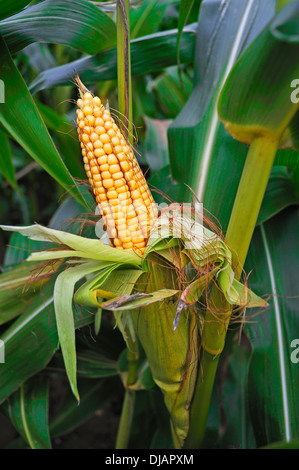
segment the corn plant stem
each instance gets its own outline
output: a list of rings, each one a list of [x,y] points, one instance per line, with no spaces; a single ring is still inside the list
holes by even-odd
[[[232,252],[234,266],[236,267],[235,276],[239,279],[243,268],[256,223],[278,146],[278,142],[265,137],[257,137],[250,145],[231,215],[226,236],[226,241]],[[190,430],[185,444],[186,448],[199,448],[202,444],[204,436],[215,376],[220,355],[224,347],[227,329],[231,317],[232,309],[218,288],[214,287],[211,293],[210,304],[213,308],[207,310],[202,338],[203,351],[200,364],[196,389],[191,409]]]
[[[136,382],[137,378],[137,363],[139,355],[138,352],[138,344],[135,342],[131,341],[131,345],[127,350],[128,370],[127,386],[133,385]]]
[[[233,262],[240,265],[236,267],[235,276],[239,280],[247,254],[265,192],[277,150],[278,144],[277,140],[271,140],[268,138],[261,137],[255,139],[252,143],[249,149],[237,194],[227,230],[226,239],[227,244],[232,252]]]
[[[129,389],[131,388],[126,388],[124,398],[119,426],[117,436],[115,448],[118,449],[126,449],[129,441],[132,420],[135,400],[135,390]],[[128,332],[128,337],[127,354],[128,364],[127,387],[134,384],[137,379],[137,363],[139,355],[138,350],[138,346],[137,342],[132,341]]]
[[[132,100],[131,77],[130,40],[129,15],[129,0],[117,0],[117,65],[118,99],[118,107],[121,119],[124,119],[124,127],[123,132],[130,142],[132,142],[131,129],[132,131]],[[135,391],[126,387],[115,447],[117,449],[126,449],[129,441],[135,398]],[[129,335],[127,351],[128,366],[127,387],[134,384],[137,379],[137,369],[138,351],[137,344],[132,341]]]
[[[135,397],[135,391],[127,389],[125,393],[120,421],[118,429],[117,437],[116,442],[115,449],[126,449],[128,445],[133,414],[134,405]]]

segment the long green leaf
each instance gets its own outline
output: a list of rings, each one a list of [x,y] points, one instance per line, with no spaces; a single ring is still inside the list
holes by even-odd
[[[70,268],[59,274],[56,280],[54,288],[54,307],[60,346],[62,351],[67,375],[73,392],[78,401],[80,400],[77,385],[77,379],[75,335],[75,328],[73,306],[73,295],[76,282],[85,276],[94,272],[97,272],[100,268],[98,262],[93,262]]]
[[[229,355],[229,361],[227,365],[225,380],[223,384],[222,399],[222,412],[226,419],[223,418],[224,428],[221,434],[221,448],[232,448],[251,449],[256,448],[256,445],[249,416],[249,412],[247,392],[247,384],[250,353],[250,348],[246,342],[242,341],[243,337],[239,333],[240,325],[236,325],[233,335],[241,338],[240,345],[235,340]]]
[[[292,58],[298,55],[299,49],[299,2],[295,0],[285,6],[259,35],[241,56],[231,71],[221,92],[218,104],[218,111],[220,118],[225,124],[226,129],[237,139],[248,144],[257,136],[268,136],[275,139],[280,138],[299,107],[299,103],[291,99],[290,83],[299,73],[299,64]]]
[[[187,22],[189,16],[194,4],[194,0],[180,0],[179,17],[178,22],[178,26],[177,47],[177,63],[180,64],[180,43],[183,29]]]
[[[111,360],[99,355],[98,353],[93,351],[77,348],[77,373],[78,381],[79,383],[79,378],[96,379],[118,375],[118,365],[116,361],[111,361]],[[65,372],[65,366],[62,354],[57,351],[47,368],[48,371],[61,372]],[[81,403],[81,397],[80,399],[80,405]],[[81,390],[80,393],[81,396]]]
[[[28,258],[29,255],[34,251],[38,251],[43,249],[45,245],[44,243],[31,240],[22,236],[22,235],[16,232],[11,235],[11,236],[7,245],[3,264],[5,266],[12,266],[21,262]]]
[[[40,294],[30,305],[19,318],[14,321],[7,330],[1,333],[1,340],[3,340],[5,349],[5,363],[0,365],[0,404],[22,384],[45,367],[49,362],[58,348],[59,343],[54,311],[53,298],[53,291],[54,283],[51,281],[45,285]],[[94,317],[91,313],[81,308],[79,312],[75,311],[75,327],[78,328],[83,326],[92,322]]]
[[[299,431],[298,427],[299,405],[297,390],[299,386],[298,364],[291,362],[291,342],[296,336],[299,326],[299,307],[298,300],[299,290],[297,280],[298,262],[298,239],[299,215],[298,208],[293,207],[285,210],[258,228],[256,230],[246,266],[247,271],[254,268],[249,279],[251,287],[257,292],[270,297],[269,301],[270,307],[265,311],[253,316],[249,315],[246,327],[253,347],[253,352],[250,362],[248,382],[248,395],[251,419],[253,424],[257,445],[260,446],[283,440],[289,441],[298,436]]]
[[[51,445],[48,422],[48,382],[45,376],[41,375],[36,375],[19,388],[20,389],[10,396],[6,405],[6,409],[10,419],[22,437],[29,445],[31,449],[50,449]]]
[[[142,3],[137,5],[137,8],[130,8],[130,18],[131,38],[133,39],[138,37],[147,35],[152,34],[156,32],[161,22],[167,6],[170,2],[164,2],[160,0],[144,0]]]
[[[1,148],[0,159],[0,171],[10,184],[11,184],[15,189],[17,185],[15,177],[15,173],[12,161],[12,158],[11,151],[8,139],[6,135],[1,131],[0,132],[0,144]]]
[[[199,200],[203,203],[205,208],[218,219],[223,230],[226,229],[246,155],[247,147],[233,140],[227,133],[218,118],[217,109],[217,100],[221,89],[231,69],[241,53],[260,32],[274,14],[275,6],[275,1],[271,0],[265,4],[251,0],[234,0],[227,2],[207,0],[201,5],[198,24],[195,57],[195,76],[193,92],[181,112],[169,128],[169,150],[172,176],[177,184],[176,189],[176,200],[185,201],[192,199],[193,195],[187,186],[191,186]]]
[[[41,263],[32,262],[30,263],[21,263],[8,269],[0,275],[0,325],[6,323],[25,311],[32,301],[40,292],[42,284],[50,279],[51,275],[55,273],[55,266],[42,269]],[[18,301],[16,303],[16,297]]]
[[[152,119],[146,116],[144,117],[147,129],[145,141],[144,157],[153,171],[159,169],[168,163],[167,131],[170,121],[166,120],[160,120]]]
[[[98,296],[95,289],[100,289],[102,285],[109,276],[116,269],[121,265],[115,264],[111,266],[110,262],[109,265],[83,284],[76,292],[73,300],[81,305],[91,306],[95,306],[99,307],[100,304],[97,298]]]
[[[74,177],[84,179],[87,177],[83,166],[79,143],[77,134],[74,129],[73,124],[67,117],[58,113],[57,112],[41,103],[37,102],[37,107],[47,127],[52,134],[60,153],[66,166]]]
[[[285,167],[279,166],[274,166],[272,170],[258,219],[257,224],[261,224],[275,215],[282,210],[291,205],[299,205],[299,194],[296,190],[294,179],[294,173]]]
[[[24,8],[24,7],[30,3],[30,0],[17,0],[13,2],[9,0],[3,0],[1,1],[0,10],[0,19],[10,16],[16,13]]]
[[[74,74],[74,70],[78,73],[83,82],[87,85],[106,80],[111,80],[117,78],[117,61],[116,48],[109,48],[93,56],[88,56],[65,65],[49,69],[41,73],[30,85],[30,90],[34,94],[41,90],[46,89],[50,87],[70,84],[70,79]],[[141,75],[163,69],[176,64],[176,44],[177,30],[170,30],[139,38],[131,41],[131,67],[133,76]],[[188,25],[184,30],[182,36],[180,49],[181,53],[181,63],[191,63],[193,59],[193,55],[195,34],[195,25]]]
[[[5,363],[1,364],[0,373],[0,404],[23,383],[45,367],[58,347],[58,339],[53,308],[53,282],[47,291],[47,285],[43,292],[27,309],[22,316],[17,319],[1,336],[5,346]]]
[[[0,22],[0,34],[4,37],[11,52],[16,52],[34,42],[40,42],[64,44],[72,47],[86,53],[93,54],[106,47],[114,45],[116,41],[116,29],[115,24],[111,18],[90,2],[83,0],[69,0],[67,3],[62,0],[45,0],[24,10],[19,13]]]
[[[12,137],[64,188],[82,203],[82,198],[78,190],[72,177],[63,162],[55,147],[46,127],[39,113],[24,81],[13,61],[5,43],[0,37],[0,50],[2,59],[0,66],[0,75],[5,88],[5,102],[0,104],[0,121]]]
[[[77,251],[80,255],[84,254],[86,258],[88,258],[99,261],[99,270],[101,266],[100,262],[106,261],[111,262],[119,262],[120,260],[124,263],[132,264],[137,266],[141,265],[142,260],[136,253],[131,250],[123,250],[120,254],[120,251],[110,246],[106,245],[99,240],[86,238],[66,232],[45,227],[38,225],[34,225],[25,227],[5,226],[1,225],[0,228],[9,231],[15,231],[34,240],[49,242],[53,244],[67,246],[75,251],[73,253],[70,249],[70,256]],[[29,259],[29,261],[47,259],[48,253],[37,253],[32,254]],[[54,251],[53,257],[56,256]],[[64,256],[68,255],[64,252]]]

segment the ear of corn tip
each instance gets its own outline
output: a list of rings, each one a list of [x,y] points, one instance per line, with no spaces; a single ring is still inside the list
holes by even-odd
[[[132,249],[141,254],[144,253],[151,229],[157,217],[157,210],[152,195],[132,149],[112,117],[109,109],[102,104],[100,98],[92,95],[77,76],[76,81],[81,96],[77,101],[77,127],[82,153],[85,170],[112,246],[121,249]]]

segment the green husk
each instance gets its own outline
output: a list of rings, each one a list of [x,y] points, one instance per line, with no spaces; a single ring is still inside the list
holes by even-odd
[[[180,205],[172,205],[158,219],[152,231],[144,256],[140,257],[131,250],[118,250],[99,241],[40,226],[21,227],[1,226],[5,230],[14,230],[29,238],[51,242],[51,249],[31,254],[28,261],[57,259],[65,262],[65,270],[58,275],[55,285],[55,306],[59,337],[68,376],[74,394],[79,400],[79,392],[76,381],[76,350],[72,303],[94,307],[98,313],[95,317],[95,330],[99,331],[102,309],[111,310],[114,315],[115,324],[121,332],[130,350],[136,350],[138,338],[145,352],[154,380],[163,393],[166,406],[169,412],[175,448],[182,448],[189,431],[190,421],[190,409],[197,380],[203,315],[198,322],[198,300],[205,299],[205,293],[212,281],[232,304],[246,307],[266,305],[265,301],[254,294],[245,286],[235,279],[231,253],[221,237],[203,226],[202,217],[191,211],[182,214]],[[127,384],[127,388],[139,390],[140,384]],[[169,216],[175,223],[169,224]]]

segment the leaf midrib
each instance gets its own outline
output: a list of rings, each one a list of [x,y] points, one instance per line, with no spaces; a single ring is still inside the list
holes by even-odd
[[[200,178],[196,189],[196,193],[198,200],[203,201],[204,199],[204,195],[208,178],[210,163],[213,153],[214,144],[218,127],[220,123],[217,111],[217,100],[215,100],[214,107],[206,139],[203,148],[202,157],[199,170]],[[229,73],[233,66],[238,56],[243,39],[243,35],[251,9],[255,4],[255,0],[249,0],[242,17],[236,35],[236,40],[233,42],[230,54],[228,58],[227,64],[217,89],[221,90]]]
[[[265,252],[267,266],[271,287],[273,294],[273,307],[275,315],[275,319],[278,345],[279,359],[279,365],[283,406],[283,413],[285,432],[286,441],[290,442],[292,437],[291,424],[288,395],[287,380],[285,366],[285,355],[283,345],[283,338],[282,315],[277,297],[277,289],[275,279],[275,273],[271,258],[270,250],[264,224],[260,225],[261,234]]]

